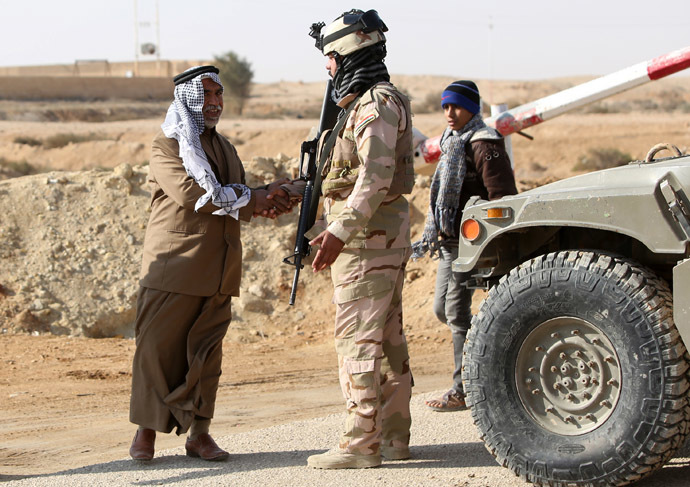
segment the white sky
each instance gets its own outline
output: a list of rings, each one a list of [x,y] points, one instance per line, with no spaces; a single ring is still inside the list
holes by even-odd
[[[105,59],[112,62],[133,60],[135,49],[135,4],[139,4],[139,43],[156,41],[155,6],[158,2],[160,17],[160,50],[162,59],[208,59],[231,50],[251,62],[255,82],[294,81],[315,81],[326,79],[324,60],[307,34],[311,23],[321,21],[329,22],[349,8],[376,9],[389,28],[387,66],[392,74],[429,74],[481,79],[540,79],[576,75],[603,75],[690,45],[690,0],[684,0],[521,0],[377,0],[353,2],[322,0],[36,0],[29,1],[0,0],[0,66],[71,64],[76,60]],[[140,56],[140,61],[156,58]]]

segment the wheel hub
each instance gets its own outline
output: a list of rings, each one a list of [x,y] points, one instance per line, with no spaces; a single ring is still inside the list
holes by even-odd
[[[524,407],[539,425],[552,432],[564,435],[578,435],[594,430],[605,422],[612,413],[620,397],[621,385],[620,363],[611,343],[599,328],[584,320],[573,317],[558,317],[541,323],[527,336],[518,353],[516,368],[517,391]]]

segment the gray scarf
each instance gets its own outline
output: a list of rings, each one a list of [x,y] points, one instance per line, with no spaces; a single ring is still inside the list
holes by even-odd
[[[432,258],[437,253],[440,245],[439,238],[441,233],[447,236],[456,237],[454,224],[459,208],[460,195],[467,168],[466,157],[466,145],[475,132],[486,127],[479,111],[460,131],[455,131],[448,128],[444,131],[440,142],[442,154],[431,183],[430,190],[430,203],[422,239],[412,244],[413,258],[421,258],[428,250]]]

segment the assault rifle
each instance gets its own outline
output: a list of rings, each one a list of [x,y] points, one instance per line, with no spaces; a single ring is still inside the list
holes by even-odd
[[[324,132],[331,129],[335,126],[338,116],[341,110],[332,99],[332,81],[328,80],[322,106],[319,124],[316,134],[313,139],[302,142],[299,163],[299,179],[306,182],[300,209],[294,254],[283,259],[284,263],[294,266],[295,270],[289,304],[294,305],[300,271],[304,266],[301,260],[310,254],[311,248],[309,244],[309,239],[305,237],[305,233],[314,225],[320,196],[321,178],[317,164],[317,157],[319,140]]]

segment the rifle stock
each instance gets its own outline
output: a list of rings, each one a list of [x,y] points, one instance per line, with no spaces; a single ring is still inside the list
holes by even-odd
[[[300,174],[299,178],[307,182],[302,199],[294,251],[292,255],[283,259],[284,263],[294,266],[295,270],[289,302],[290,305],[294,305],[298,284],[300,271],[304,267],[302,259],[310,254],[311,248],[305,234],[315,223],[320,193],[320,184],[317,184],[317,175],[318,171],[317,162],[318,144],[323,132],[333,128],[341,110],[333,101],[331,97],[332,89],[332,83],[330,79],[327,84],[321,111],[319,126],[313,139],[302,142],[299,161]]]

